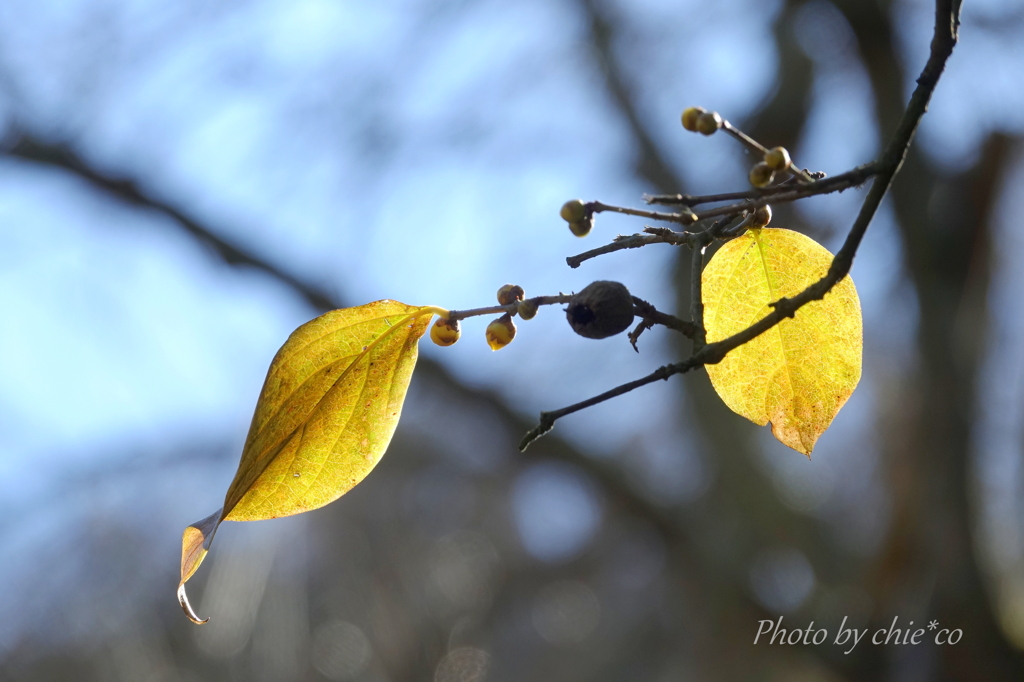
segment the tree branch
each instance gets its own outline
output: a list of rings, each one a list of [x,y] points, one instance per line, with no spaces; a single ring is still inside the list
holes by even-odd
[[[784,298],[771,304],[773,311],[746,329],[730,337],[704,346],[685,361],[663,366],[646,376],[614,388],[599,395],[555,411],[541,413],[539,424],[525,435],[520,444],[520,450],[525,450],[532,441],[551,430],[558,419],[652,383],[706,364],[717,364],[731,351],[779,324],[783,319],[794,317],[797,310],[812,301],[821,299],[848,274],[862,239],[883,198],[900,168],[947,61],[958,41],[959,0],[936,0],[936,19],[929,57],[897,129],[878,161],[842,175],[854,178],[857,171],[877,167],[873,183],[843,245],[834,258],[826,275],[792,298]],[[768,199],[752,200],[754,206],[768,204]],[[818,184],[844,177],[836,177],[810,184],[809,189]],[[713,212],[706,212],[702,217],[710,216]]]
[[[842,174],[801,185],[795,189],[791,184],[778,185],[781,191],[773,192],[774,188],[744,192],[701,196],[679,195],[644,195],[647,203],[663,203],[677,205],[691,205],[714,202],[732,198],[747,198],[744,201],[704,211],[699,214],[667,213],[604,206],[596,202],[590,202],[587,206],[602,206],[604,210],[613,210],[622,213],[689,225],[692,221],[685,216],[691,216],[697,220],[705,220],[716,217],[732,218],[738,215],[748,214],[760,207],[771,204],[792,202],[812,196],[840,192],[862,184],[872,177],[878,175],[884,166],[884,158],[864,165]],[[644,230],[653,236],[638,235],[619,236],[612,243],[566,258],[567,264],[576,269],[583,262],[603,254],[659,243],[678,245],[689,244],[698,232],[690,231],[680,233],[649,227]]]
[[[639,248],[650,244],[663,243],[679,246],[688,244],[694,233],[686,232],[675,232],[665,229],[655,233],[639,234],[625,236],[619,235],[613,242],[579,254],[565,258],[567,263],[572,268],[578,268],[583,262],[601,255],[628,249]]]
[[[749,217],[732,225],[734,216],[726,216],[704,230],[676,232],[668,228],[651,226],[645,226],[643,233],[625,236],[619,235],[610,243],[565,259],[570,268],[577,268],[584,262],[598,256],[622,250],[637,248],[651,244],[664,243],[676,246],[689,246],[693,248],[706,246],[711,240],[734,236],[734,231],[749,224]]]
[[[702,299],[702,279],[704,246],[710,241],[710,234],[707,240],[702,240],[698,243],[691,243],[691,289],[690,316],[696,331],[692,336],[693,342],[693,352],[700,351],[706,343],[706,329],[704,321],[704,307]]]
[[[636,314],[640,316],[651,325],[657,324],[679,332],[691,338],[697,333],[696,325],[692,322],[677,317],[657,310],[653,305],[646,301],[635,296],[633,296],[634,307]]]
[[[763,158],[769,150],[756,140],[739,129],[728,121],[723,119],[722,126],[722,130],[738,141],[754,153],[756,158]],[[810,183],[814,178],[810,172],[799,169],[797,166],[793,165],[783,171],[797,181],[804,183]]]
[[[586,208],[594,213],[607,212],[615,212],[623,214],[688,225],[692,224],[698,219],[688,207],[683,206],[683,210],[678,213],[667,213],[609,205],[598,201],[586,202]]]
[[[157,211],[170,217],[195,238],[210,249],[229,265],[252,267],[276,278],[297,292],[315,309],[326,310],[339,307],[330,294],[306,282],[301,281],[278,267],[235,245],[224,240],[173,205],[163,201],[148,192],[132,180],[110,176],[97,169],[80,157],[71,147],[57,143],[48,143],[22,131],[15,130],[8,133],[0,144],[0,152],[10,156],[70,171],[94,186],[133,206]]]
[[[691,207],[705,203],[713,203],[727,201],[734,201],[771,196],[777,193],[793,189],[796,180],[792,178],[786,181],[772,186],[740,192],[735,192],[706,195],[696,195],[672,194],[654,195],[644,194],[641,198],[648,204],[673,205],[682,205]],[[827,177],[825,173],[807,171],[813,180],[820,180]]]
[[[750,211],[767,204],[787,203],[813,196],[845,191],[847,189],[861,185],[873,176],[879,174],[882,169],[879,160],[853,169],[845,173],[819,180],[793,188],[786,184],[777,186],[786,190],[766,193],[766,190],[758,190],[758,194],[742,202],[703,211],[697,215],[698,220],[720,216],[729,216]]]

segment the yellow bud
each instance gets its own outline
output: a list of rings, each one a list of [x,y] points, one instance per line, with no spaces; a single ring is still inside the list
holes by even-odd
[[[576,236],[581,238],[587,236],[590,232],[593,226],[593,216],[589,216],[580,221],[574,221],[569,223],[570,231]]]
[[[789,168],[792,162],[788,150],[780,146],[772,149],[766,152],[764,157],[764,161],[772,170],[781,171]]]
[[[697,132],[697,119],[707,111],[701,107],[689,107],[682,112],[681,120],[683,128],[691,132]]]
[[[526,320],[530,320],[537,314],[538,306],[535,300],[531,299],[526,299],[524,300],[520,300],[518,306],[518,313],[521,319]]]
[[[506,313],[489,324],[485,332],[486,340],[492,351],[497,351],[511,343],[515,336],[516,332],[516,328],[512,320],[511,315]]]
[[[522,300],[525,296],[523,288],[517,285],[510,284],[506,284],[499,289],[497,293],[497,300],[500,305],[507,305],[513,302]]]
[[[698,117],[696,123],[697,131],[704,135],[709,136],[715,133],[722,127],[723,123],[721,116],[716,112],[705,112]]]
[[[749,173],[749,180],[752,185],[759,188],[763,188],[770,184],[774,178],[774,170],[763,162],[759,162],[752,167]]]
[[[772,218],[772,208],[768,205],[764,205],[756,209],[753,215],[750,226],[756,228],[766,227],[770,222]]]
[[[580,221],[587,217],[587,213],[585,205],[583,201],[578,199],[573,199],[563,204],[560,213],[561,217],[567,222],[571,223]]]
[[[460,325],[458,320],[452,321],[439,317],[431,327],[430,336],[431,340],[436,344],[440,346],[448,346],[452,345],[458,341],[461,335]]]

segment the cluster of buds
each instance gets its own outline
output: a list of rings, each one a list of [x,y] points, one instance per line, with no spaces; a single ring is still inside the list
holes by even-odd
[[[510,344],[515,337],[517,330],[512,318],[515,313],[507,312],[490,323],[484,332],[488,344],[493,351],[499,350]],[[497,300],[500,305],[509,305],[517,302],[521,303],[525,297],[525,293],[522,287],[518,285],[506,284],[497,291]]]
[[[498,350],[508,345],[516,336],[516,327],[511,318],[518,313],[525,319],[530,319],[537,313],[537,305],[535,301],[525,300],[525,293],[522,287],[518,285],[506,284],[497,291],[497,301],[502,306],[518,305],[514,311],[505,313],[490,323],[485,331],[485,337],[492,350]],[[431,327],[430,338],[438,346],[450,346],[457,342],[461,336],[460,320],[439,317]]]
[[[765,152],[763,160],[754,165],[749,172],[749,180],[754,187],[761,188],[766,187],[772,183],[777,172],[784,172],[789,170],[792,163],[789,153],[784,147],[776,147]],[[689,107],[682,112],[681,119],[683,128],[692,132],[698,132],[707,136],[714,134],[725,125],[723,119],[717,112],[708,111],[701,107]],[[748,140],[752,144],[757,144]]]
[[[766,151],[763,161],[759,162],[752,167],[749,174],[749,181],[754,187],[761,188],[768,186],[773,182],[776,172],[788,171],[792,163],[788,150],[780,146]]]
[[[560,215],[569,225],[570,231],[578,237],[584,237],[588,235],[593,226],[593,210],[585,204],[582,200],[576,199],[565,202],[560,211]]]
[[[685,129],[691,132],[698,132],[706,136],[710,136],[723,127],[723,119],[717,112],[711,111],[710,112],[701,107],[691,107],[684,110],[681,117],[682,125]]]

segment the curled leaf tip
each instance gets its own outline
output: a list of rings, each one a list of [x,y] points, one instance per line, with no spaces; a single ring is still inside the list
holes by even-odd
[[[235,477],[226,494],[223,508],[208,517],[187,527],[182,534],[181,573],[177,594],[182,610],[194,624],[205,623],[190,606],[185,589],[185,582],[196,572],[209,550],[216,530],[223,520],[253,521],[297,514],[323,506],[344,494],[369,474],[384,453],[394,433],[417,358],[418,344],[435,314],[450,319],[451,313],[443,308],[406,305],[396,301],[383,300],[355,308],[333,310],[297,328],[273,359],[259,399]]]
[[[195,572],[207,554],[214,535],[221,520],[222,510],[218,511],[186,528],[182,537],[181,577],[177,591],[178,600],[184,612],[193,623],[200,624],[208,621],[199,618],[190,605],[185,590],[185,583]]]
[[[191,606],[188,600],[184,582],[183,582],[178,585],[177,594],[179,603],[187,617],[195,624],[204,624],[208,622],[210,618],[200,619]]]

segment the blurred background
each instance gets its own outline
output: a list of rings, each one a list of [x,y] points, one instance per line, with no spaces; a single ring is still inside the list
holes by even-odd
[[[901,174],[868,233],[853,270],[865,314],[864,379],[808,461],[723,406],[702,371],[660,383],[570,417],[523,455],[515,445],[539,413],[594,395],[690,352],[664,328],[645,333],[635,354],[623,335],[599,343],[573,335],[558,308],[543,309],[501,353],[491,353],[482,337],[487,318],[467,320],[461,343],[445,350],[424,342],[401,424],[387,456],[367,480],[337,503],[300,517],[221,527],[213,551],[188,587],[204,627],[190,625],[174,600],[182,529],[221,506],[270,359],[292,329],[324,310],[383,298],[455,308],[491,305],[498,286],[517,282],[531,295],[578,290],[594,279],[615,278],[663,310],[687,310],[688,252],[661,245],[607,255],[570,271],[563,258],[641,229],[644,222],[603,213],[587,241],[571,236],[557,210],[569,197],[638,206],[641,193],[742,191],[751,159],[729,139],[685,134],[677,118],[686,105],[715,109],[768,145],[786,144],[800,165],[832,175],[874,158],[894,128],[927,53],[934,11],[927,0],[721,0],[716,3],[608,0],[382,0],[6,0],[0,6],[0,603],[0,680],[317,680],[473,682],[515,680],[1020,680],[1024,674],[1024,307],[1020,305],[1024,168],[1024,3],[996,0],[965,2],[961,38]],[[784,617],[784,626],[883,628],[933,620],[964,633],[956,646],[788,646],[752,644],[760,620]],[[852,222],[862,189],[776,208],[774,224],[804,231],[835,251]]]

